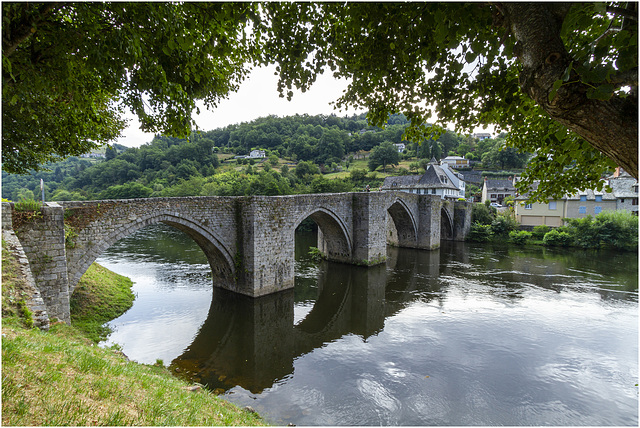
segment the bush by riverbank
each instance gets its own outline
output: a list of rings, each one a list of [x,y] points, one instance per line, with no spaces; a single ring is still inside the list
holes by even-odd
[[[76,426],[99,425],[121,426],[137,425],[150,426],[163,425],[182,426],[229,425],[256,426],[265,424],[255,413],[240,409],[198,386],[191,385],[172,376],[165,367],[140,364],[129,361],[116,348],[106,349],[95,346],[95,341],[81,329],[56,322],[47,333],[28,327],[29,314],[20,305],[22,280],[18,274],[13,256],[6,250],[3,242],[2,269],[3,324],[2,329],[2,424],[11,426],[68,425]],[[99,311],[110,295],[92,296],[89,290],[98,291],[99,287],[84,284],[87,295],[76,301],[85,319],[99,320],[94,311]],[[98,276],[104,268],[98,268],[94,270]]]
[[[467,239],[476,242],[503,242],[507,241],[517,245],[525,245],[529,244],[550,246],[573,247],[588,249],[608,248],[629,251],[638,251],[638,217],[627,211],[605,211],[594,217],[589,216],[579,219],[564,219],[566,224],[560,227],[553,228],[543,225],[535,227],[531,232],[519,230],[519,225],[509,213],[502,213],[498,214],[490,208],[482,204],[476,204],[473,208],[472,218],[473,222]]]

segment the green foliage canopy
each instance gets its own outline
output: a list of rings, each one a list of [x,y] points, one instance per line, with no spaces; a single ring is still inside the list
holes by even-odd
[[[35,3],[31,2],[2,3],[2,108],[3,170],[14,173],[26,173],[59,156],[78,155],[118,137],[125,124],[123,113],[126,107],[137,115],[144,131],[179,136],[187,135],[194,124],[192,117],[196,100],[203,100],[207,107],[215,107],[221,98],[236,89],[248,71],[247,63],[254,54],[255,40],[247,37],[247,25],[256,16],[257,4],[248,3],[88,2]]]
[[[400,160],[400,155],[396,146],[390,142],[384,142],[373,149],[368,160],[368,166],[371,171],[375,171],[379,166],[383,166],[383,172],[386,172],[386,165],[398,165]]]
[[[597,187],[600,174],[615,165],[620,165],[634,177],[638,177],[637,110],[637,3],[509,3],[426,3],[422,2],[338,3],[273,3],[266,4],[264,63],[278,64],[280,93],[291,99],[293,86],[305,90],[328,68],[334,75],[351,81],[347,90],[337,101],[337,107],[352,106],[368,110],[371,123],[380,127],[391,113],[402,111],[414,125],[406,131],[406,137],[419,142],[426,134],[438,133],[438,128],[425,126],[430,118],[453,122],[462,130],[470,130],[480,124],[494,124],[509,134],[507,144],[522,151],[538,153],[521,186],[541,178],[540,192],[552,195],[587,187]]]

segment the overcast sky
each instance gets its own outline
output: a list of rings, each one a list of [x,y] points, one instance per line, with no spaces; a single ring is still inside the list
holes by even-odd
[[[223,100],[214,111],[210,111],[200,105],[201,114],[194,117],[200,129],[207,131],[233,124],[252,121],[257,118],[272,115],[276,115],[281,117],[305,113],[310,115],[327,114],[334,113],[338,116],[352,115],[363,111],[350,110],[344,111],[335,110],[329,103],[338,99],[347,85],[345,80],[338,81],[329,74],[321,75],[309,91],[303,93],[295,90],[292,100],[288,101],[284,98],[279,98],[277,88],[277,79],[274,66],[254,70],[250,75],[241,85],[238,92],[231,93],[228,99]],[[152,140],[154,134],[145,133],[139,130],[139,122],[133,118],[122,137],[115,142],[130,147],[137,147]]]
[[[330,103],[338,99],[347,85],[346,80],[335,80],[329,72],[319,76],[316,82],[309,91],[304,93],[294,90],[294,95],[291,101],[279,97],[277,90],[277,79],[274,66],[255,69],[241,85],[238,92],[232,93],[213,111],[207,110],[204,105],[200,105],[201,114],[194,117],[200,129],[204,131],[209,131],[232,124],[251,121],[258,118],[273,115],[281,117],[299,114],[305,114],[313,115],[334,113],[339,116],[351,115],[364,112],[353,109],[338,111]],[[139,123],[131,113],[128,127],[123,133],[123,137],[114,142],[130,147],[136,147],[152,141],[154,134],[142,132],[139,128]],[[486,130],[478,128],[474,132],[493,132],[492,129]]]

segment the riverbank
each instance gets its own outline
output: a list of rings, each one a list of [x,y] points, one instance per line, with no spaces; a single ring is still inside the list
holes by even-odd
[[[96,346],[96,338],[105,332],[93,327],[101,320],[97,313],[104,309],[110,315],[124,312],[130,305],[126,290],[130,286],[125,279],[115,277],[100,266],[92,268],[92,273],[81,286],[83,291],[76,300],[73,318],[86,321],[83,329],[55,322],[47,333],[30,327],[30,314],[20,297],[23,283],[15,259],[6,249],[3,241],[2,262],[2,373],[2,425],[70,425],[75,426],[98,425],[142,425],[146,426],[167,425],[179,426],[231,425],[253,426],[266,425],[255,412],[241,409],[219,398],[197,385],[192,385],[176,378],[165,367],[131,362],[115,347],[104,349]],[[103,274],[118,281],[103,294],[96,293]],[[112,297],[115,304],[104,306]]]

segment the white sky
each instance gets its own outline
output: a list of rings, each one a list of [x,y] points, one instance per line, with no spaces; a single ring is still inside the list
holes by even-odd
[[[313,115],[334,113],[340,117],[364,112],[354,110],[338,111],[329,103],[338,99],[347,85],[346,80],[335,80],[329,72],[319,76],[314,85],[305,93],[294,90],[294,95],[291,101],[279,97],[277,89],[277,78],[275,74],[275,66],[256,68],[241,85],[238,91],[230,94],[228,98],[220,102],[219,106],[213,111],[207,110],[203,104],[199,105],[202,114],[195,116],[196,123],[202,131],[208,131],[238,123],[251,121],[260,117],[275,115],[282,117],[298,114],[305,114]],[[128,128],[123,133],[123,137],[114,142],[130,147],[136,147],[149,142],[153,139],[154,134],[142,132],[139,128],[139,122],[130,114],[131,121]]]
[[[329,72],[319,76],[317,80],[307,92],[303,93],[295,90],[291,101],[278,96],[275,66],[256,68],[241,85],[238,91],[230,94],[228,98],[220,102],[219,106],[213,111],[207,110],[202,103],[200,106],[201,114],[194,117],[200,130],[208,131],[238,123],[251,121],[258,118],[273,115],[281,117],[302,114],[314,115],[335,113],[339,117],[351,115],[364,112],[351,109],[342,111],[335,109],[330,103],[338,99],[347,86],[346,80],[336,80]],[[123,136],[114,142],[129,147],[138,147],[153,140],[154,133],[143,133],[139,128],[139,123],[132,113],[128,128],[123,131]],[[493,133],[493,129],[485,130],[478,127],[474,132],[489,132]]]

